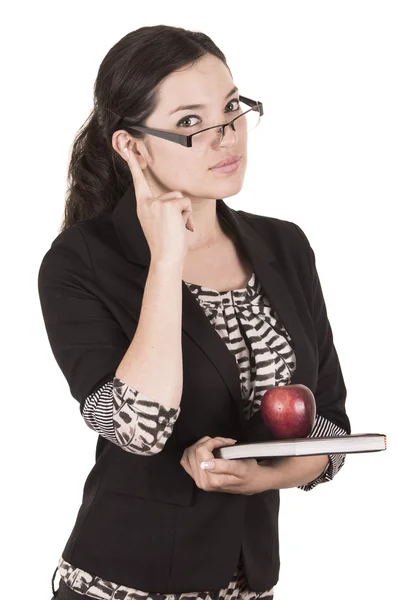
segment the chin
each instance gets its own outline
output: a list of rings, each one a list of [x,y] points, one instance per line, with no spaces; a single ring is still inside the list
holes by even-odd
[[[240,171],[240,168],[239,171],[233,174],[228,174],[223,177],[224,178],[220,177],[216,183],[212,182],[211,187],[217,190],[218,198],[219,196],[219,192],[222,196],[222,190],[224,190],[224,195],[233,195],[238,193],[242,189],[244,181],[245,173]]]
[[[243,182],[240,182],[240,185],[236,186],[235,185],[232,189],[230,186],[228,188],[224,188],[223,197],[223,198],[230,197],[231,197],[238,194],[241,190],[243,186]]]
[[[223,199],[237,195],[241,190],[243,186],[243,182],[239,181],[232,184],[231,183],[227,184],[212,186],[210,194],[212,198],[219,199]]]

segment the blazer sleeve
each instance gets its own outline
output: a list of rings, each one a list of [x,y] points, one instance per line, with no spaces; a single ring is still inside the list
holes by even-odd
[[[127,452],[142,455],[153,455],[161,451],[172,433],[174,425],[181,411],[180,407],[174,408],[157,402],[115,376],[113,381],[105,383],[85,400],[82,416],[89,427]]]
[[[327,314],[327,310],[316,265],[315,255],[307,237],[300,227],[294,223],[305,246],[312,273],[312,303],[311,310],[315,327],[317,340],[319,360],[317,387],[314,394],[316,401],[318,414],[345,431],[350,435],[351,431],[350,421],[345,411],[346,397],[347,393],[341,368],[336,349],[334,345],[332,329]]]
[[[130,344],[129,340],[108,308],[100,299],[98,283],[92,267],[89,252],[82,233],[75,225],[60,234],[54,241],[42,260],[38,274],[38,290],[42,313],[48,337],[53,354],[68,383],[71,395],[79,402],[82,414],[85,399],[96,391],[107,381],[113,381],[115,372]]]

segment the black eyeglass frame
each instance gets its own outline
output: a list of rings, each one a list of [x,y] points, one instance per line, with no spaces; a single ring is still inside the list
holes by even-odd
[[[193,136],[208,130],[222,127],[222,136],[223,138],[225,126],[231,125],[234,130],[233,122],[252,110],[257,111],[261,117],[263,114],[263,106],[262,102],[253,100],[240,95],[239,100],[252,107],[250,109],[239,115],[227,123],[217,125],[203,129],[190,135],[186,135],[150,128],[145,126],[141,126],[133,124],[127,127],[130,130],[135,130],[162,138],[182,145],[186,147],[192,147],[192,140]],[[123,117],[117,127],[120,130],[122,124],[131,120],[129,117]]]

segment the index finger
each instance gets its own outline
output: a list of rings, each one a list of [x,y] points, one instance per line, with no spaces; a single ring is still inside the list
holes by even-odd
[[[153,198],[152,194],[142,170],[136,157],[134,152],[129,150],[128,148],[125,148],[125,153],[127,160],[129,166],[132,174],[137,202],[137,204],[141,201],[148,198]]]

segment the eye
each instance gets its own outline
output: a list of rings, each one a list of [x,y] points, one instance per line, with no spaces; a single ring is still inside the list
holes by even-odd
[[[188,115],[184,117],[177,123],[177,127],[182,127],[189,128],[197,126],[198,123],[193,123],[192,125],[188,126],[183,125],[183,123],[191,120],[192,119],[199,119],[201,118],[197,115]],[[230,106],[233,102],[237,104],[237,108],[233,110],[226,110],[226,112],[235,112],[239,110],[240,110],[240,106],[238,97],[229,101],[226,106]]]
[[[180,127],[185,127],[183,124],[183,123],[191,120],[192,119],[199,119],[199,117],[195,115],[188,115],[182,119],[177,123],[177,127],[182,126]],[[196,123],[192,125],[190,126],[194,126],[198,124]]]
[[[236,98],[229,101],[228,105],[234,102],[236,102],[238,106],[236,110],[238,110],[240,108],[239,99]],[[227,111],[230,112],[235,112],[233,111]]]

